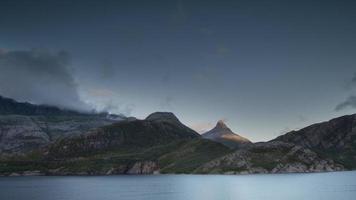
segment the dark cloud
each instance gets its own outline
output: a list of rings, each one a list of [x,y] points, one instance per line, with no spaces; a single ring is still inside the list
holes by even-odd
[[[81,101],[77,92],[77,86],[68,68],[70,65],[70,58],[69,54],[65,52],[61,52],[54,54],[46,50],[14,51],[1,50],[0,53],[0,94],[21,101],[27,101],[38,104],[56,105],[65,108],[80,110],[89,110],[89,107]]]
[[[353,96],[350,96],[343,102],[337,105],[335,108],[336,111],[339,111],[349,107],[350,108],[356,108],[356,96],[352,95]]]

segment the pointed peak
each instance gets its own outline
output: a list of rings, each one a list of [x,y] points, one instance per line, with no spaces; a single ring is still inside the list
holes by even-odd
[[[225,124],[223,120],[219,120],[216,125],[216,128],[220,128],[224,129],[228,128],[226,124]]]

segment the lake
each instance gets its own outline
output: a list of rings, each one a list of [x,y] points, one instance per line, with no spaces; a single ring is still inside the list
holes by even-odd
[[[333,173],[291,174],[267,175],[169,175],[125,176],[104,176],[82,177],[75,176],[67,177],[0,177],[0,199],[3,200],[263,200],[352,200],[356,198],[356,172],[335,172]]]

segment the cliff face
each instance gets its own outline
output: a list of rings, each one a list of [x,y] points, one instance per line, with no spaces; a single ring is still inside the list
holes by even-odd
[[[4,155],[21,154],[27,153],[33,150],[37,150],[42,147],[46,146],[60,138],[77,135],[84,133],[94,128],[95,128],[114,123],[114,121],[102,116],[91,116],[87,115],[79,116],[32,116],[10,115],[0,115],[0,154]]]

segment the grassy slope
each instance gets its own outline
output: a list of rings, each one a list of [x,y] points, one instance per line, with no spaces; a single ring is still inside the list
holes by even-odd
[[[193,173],[196,168],[209,161],[230,152],[231,150],[221,144],[203,139],[195,139],[191,140],[182,140],[163,145],[159,145],[143,149],[129,148],[118,150],[110,150],[98,153],[93,155],[59,160],[47,160],[40,157],[31,155],[31,157],[23,158],[26,161],[12,160],[8,160],[0,162],[0,174],[9,174],[13,172],[18,172],[39,170],[48,174],[49,171],[61,168],[62,171],[70,172],[70,174],[79,174],[83,172],[90,174],[104,174],[112,168],[122,168],[122,171],[126,171],[128,166],[132,166],[136,161],[153,161],[157,162],[161,170],[161,173]]]

